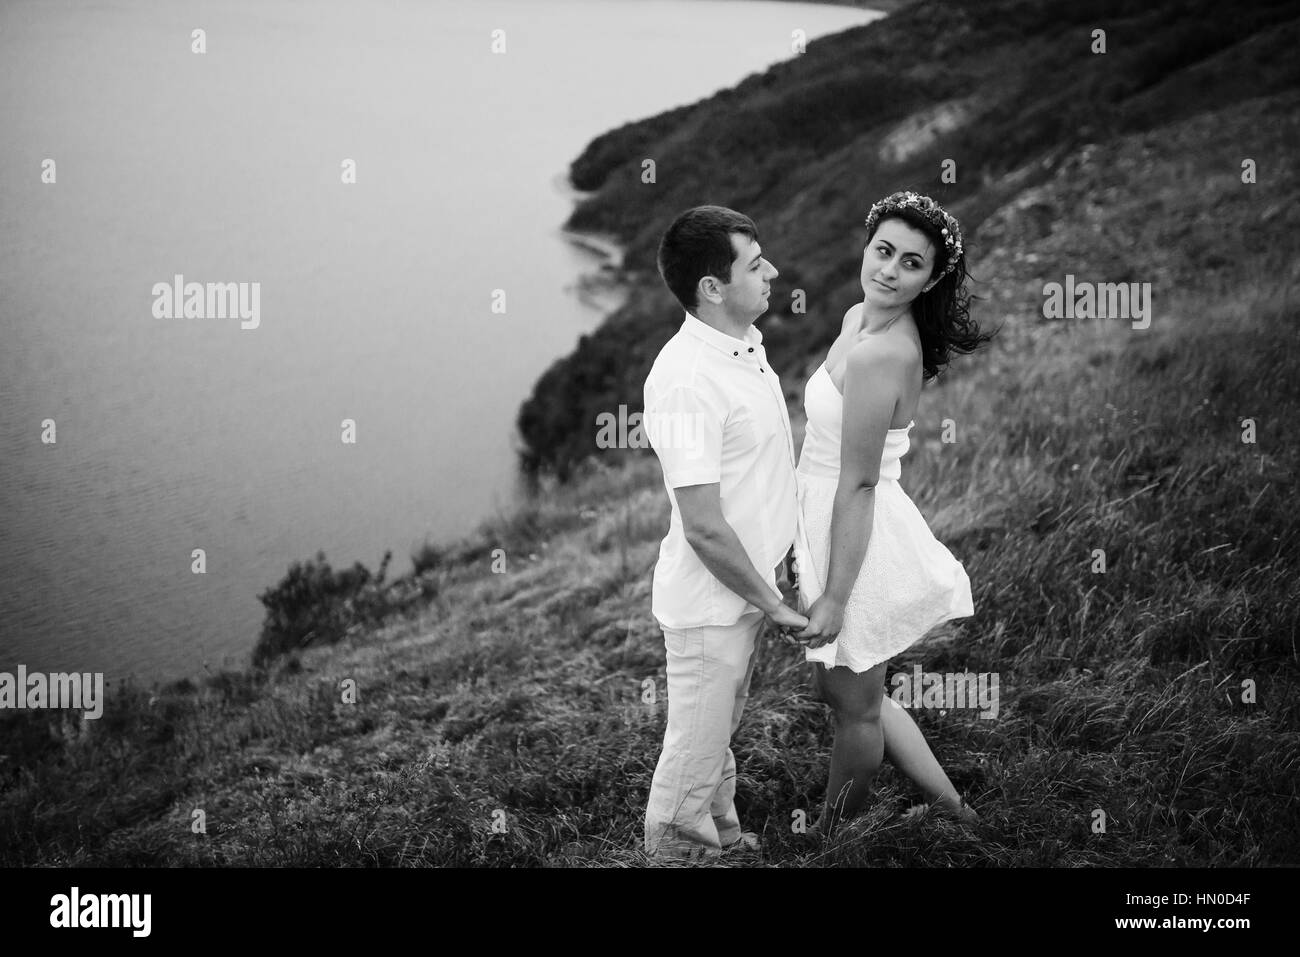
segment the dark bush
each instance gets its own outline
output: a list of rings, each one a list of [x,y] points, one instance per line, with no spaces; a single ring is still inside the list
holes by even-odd
[[[292,563],[284,580],[257,596],[267,610],[260,637],[253,654],[253,665],[261,668],[288,651],[313,645],[336,643],[352,624],[378,621],[388,609],[382,585],[392,553],[386,551],[376,576],[358,561],[351,569],[334,572],[322,552],[313,560]]]

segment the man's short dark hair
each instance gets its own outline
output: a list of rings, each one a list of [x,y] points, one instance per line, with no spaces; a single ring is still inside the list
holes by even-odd
[[[758,237],[756,225],[749,217],[726,207],[707,205],[689,209],[678,216],[663,235],[658,250],[657,262],[662,279],[685,310],[694,313],[697,307],[697,285],[703,276],[714,276],[725,282],[731,282],[731,267],[736,255],[730,237],[732,233],[739,233],[756,241]]]

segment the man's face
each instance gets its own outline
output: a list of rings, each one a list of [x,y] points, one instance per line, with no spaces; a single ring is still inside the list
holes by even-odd
[[[740,233],[731,233],[730,237],[734,255],[731,270],[730,282],[716,284],[716,290],[723,308],[732,319],[738,322],[751,323],[768,310],[770,295],[770,281],[779,275],[775,267],[763,257],[760,245],[754,240]]]

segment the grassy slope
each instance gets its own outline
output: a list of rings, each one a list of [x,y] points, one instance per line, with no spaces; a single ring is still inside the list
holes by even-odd
[[[566,475],[595,449],[595,417],[623,405],[640,408],[642,382],[658,350],[679,325],[681,314],[654,271],[657,239],[677,211],[707,201],[736,207],[756,218],[765,250],[780,270],[769,313],[760,323],[775,368],[794,371],[825,352],[846,309],[861,297],[857,276],[865,212],[876,198],[904,185],[934,194],[962,220],[976,274],[998,244],[984,220],[1042,181],[1086,144],[1216,110],[1270,92],[1300,87],[1300,20],[1288,5],[1257,1],[1233,5],[1231,16],[1209,0],[1039,2],[922,0],[876,23],[811,43],[806,54],[701,102],[597,137],[572,166],[573,181],[594,194],[575,211],[570,226],[610,235],[626,247],[627,303],[540,378],[518,418],[525,465]],[[937,104],[961,122],[909,153],[891,151]],[[1091,31],[1100,25],[1108,30],[1108,53],[1089,52]],[[940,161],[957,160],[957,183],[938,183]],[[790,311],[795,288],[807,293],[807,315]],[[656,183],[640,181],[645,157],[656,160]],[[1197,268],[1232,267],[1222,259]]]
[[[791,813],[821,801],[830,739],[824,708],[806,698],[802,665],[784,645],[768,643],[736,746],[742,819],[765,836],[768,865],[1300,865],[1296,761],[1300,750],[1300,678],[1294,601],[1300,522],[1294,507],[1300,372],[1294,248],[1300,98],[1293,94],[1253,99],[1068,157],[1051,177],[987,216],[985,271],[998,277],[994,307],[1010,331],[991,350],[960,361],[944,387],[926,389],[902,481],[940,536],[969,569],[977,616],[941,629],[894,662],[895,668],[999,673],[1001,715],[915,713],[938,755],[986,821],[976,836],[941,821],[901,821],[896,814],[916,797],[888,764],[864,826],[833,847],[812,846],[789,831]],[[650,574],[668,507],[654,459],[592,461],[569,486],[549,486],[533,507],[490,524],[426,577],[436,597],[419,611],[334,646],[297,654],[272,676],[220,674],[197,689],[126,690],[83,730],[61,726],[50,714],[11,713],[0,739],[0,864],[205,865],[634,864],[645,797],[664,731],[662,640],[648,614]],[[1157,286],[1154,326],[1145,332],[1116,321],[1037,325],[1042,274],[1067,263],[1081,276],[1120,267]],[[1243,152],[1259,160],[1262,183],[1243,187],[1235,171]],[[959,442],[939,445],[938,422],[954,418]],[[1240,442],[1242,418],[1258,421],[1258,445]],[[356,680],[359,703],[341,704],[339,682]],[[1108,573],[1090,573],[1091,549],[1106,549]],[[191,834],[192,809],[206,811],[207,835]],[[492,548],[506,549],[506,573],[490,572]],[[645,679],[656,681],[658,706],[640,700]],[[1107,811],[1107,833],[1090,832],[1095,808]],[[1245,678],[1257,682],[1257,704],[1240,701]],[[495,809],[506,811],[507,833],[491,833]]]

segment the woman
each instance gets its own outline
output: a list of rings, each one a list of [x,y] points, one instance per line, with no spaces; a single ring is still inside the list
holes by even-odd
[[[884,754],[940,809],[968,822],[979,819],[957,793],[907,711],[882,693],[887,662],[941,621],[973,615],[970,583],[962,566],[934,536],[898,481],[923,382],[938,375],[952,351],[968,353],[990,339],[969,319],[964,252],[958,223],[927,196],[899,191],[873,206],[866,222],[868,234],[860,275],[864,300],[847,311],[840,334],[805,390],[806,432],[797,472],[802,525],[796,552],[800,598],[810,623],[793,637],[805,642],[819,695],[833,710],[835,731],[826,803],[816,829],[825,835],[862,808]]]

